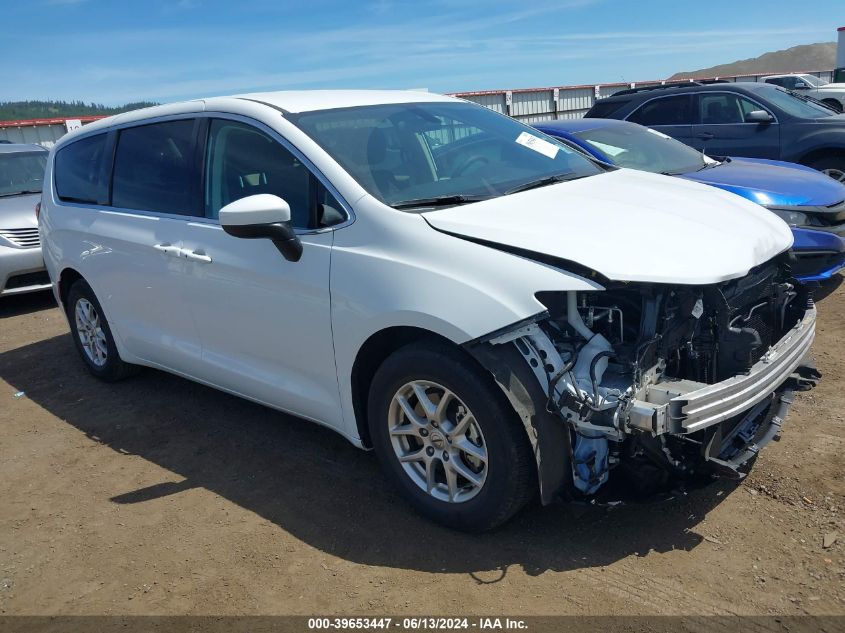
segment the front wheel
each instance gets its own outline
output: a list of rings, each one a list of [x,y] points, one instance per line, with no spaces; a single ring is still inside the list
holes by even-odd
[[[845,157],[835,156],[828,156],[811,162],[808,166],[818,170],[836,180],[845,184]]]
[[[370,433],[377,454],[386,473],[413,507],[427,517],[452,528],[468,531],[483,531],[496,527],[510,518],[531,499],[535,492],[535,463],[524,428],[502,392],[487,374],[462,352],[436,341],[411,344],[397,351],[384,362],[375,374],[370,391],[368,406]]]

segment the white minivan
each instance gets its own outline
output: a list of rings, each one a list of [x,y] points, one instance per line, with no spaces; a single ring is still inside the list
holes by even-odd
[[[514,120],[469,102],[429,93],[392,91],[310,91],[240,95],[159,106],[100,120],[62,138],[51,151],[42,198],[40,229],[47,268],[82,359],[92,374],[108,382],[125,377],[140,365],[161,369],[330,427],[358,446],[375,449],[388,476],[413,506],[427,516],[457,529],[485,530],[506,521],[537,493],[543,501],[591,498],[618,472],[647,490],[679,478],[718,474],[741,479],[743,466],[779,431],[794,388],[811,386],[816,376],[803,361],[814,338],[815,312],[808,290],[791,280],[788,251],[792,238],[788,226],[764,208],[702,184],[603,165]]]

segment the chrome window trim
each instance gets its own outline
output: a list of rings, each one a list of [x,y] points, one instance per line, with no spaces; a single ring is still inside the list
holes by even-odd
[[[248,116],[228,112],[210,111],[193,112],[159,116],[123,123],[119,123],[92,131],[88,134],[82,134],[57,149],[61,149],[85,138],[120,130],[169,121],[204,118],[233,120],[253,127],[265,133],[278,142],[295,156],[311,173],[337,200],[346,216],[346,220],[332,226],[314,229],[295,228],[294,232],[298,235],[319,234],[344,228],[352,224],[356,218],[352,207],[331,182],[307,156],[286,138],[263,122]],[[220,226],[218,220],[196,215],[173,214],[89,203],[66,202],[61,200],[55,187],[55,177],[52,177],[52,193],[57,205],[83,209],[114,212],[119,214],[145,217],[174,219]]]

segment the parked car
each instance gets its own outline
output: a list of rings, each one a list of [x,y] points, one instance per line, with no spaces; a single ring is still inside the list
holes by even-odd
[[[809,74],[799,74],[774,75],[763,78],[763,82],[779,86],[791,91],[798,91],[819,101],[841,113],[845,107],[845,84],[825,82],[819,78]]]
[[[534,125],[542,132],[573,145],[599,160],[617,166],[676,176],[704,183],[732,192],[768,208],[793,227],[793,252],[797,258],[793,273],[800,281],[817,281],[829,278],[845,266],[845,186],[808,167],[784,162],[761,159],[735,158],[714,159],[660,132],[626,121],[590,118],[547,121]]]
[[[49,160],[40,217],[46,264],[81,358],[93,375],[110,382],[127,376],[139,365],[153,366],[325,425],[362,447],[374,448],[389,478],[418,511],[451,527],[477,531],[501,524],[538,493],[545,504],[560,498],[588,498],[599,490],[617,467],[646,484],[710,471],[741,478],[740,468],[779,431],[793,389],[811,385],[815,376],[803,361],[814,337],[816,313],[806,289],[791,280],[787,253],[793,238],[786,224],[757,204],[698,183],[603,165],[512,119],[472,103],[424,92],[316,91],[252,94],[153,107],[94,122],[58,140]]]
[[[837,180],[845,182],[845,115],[839,114],[809,98],[767,83],[739,82],[729,83],[668,85],[624,90],[599,101],[586,113],[585,117],[623,119],[658,130],[712,156],[736,156],[771,159],[803,164],[823,172]]]
[[[35,207],[40,197],[48,152],[38,145],[5,143],[0,146],[0,297],[49,289],[50,281],[45,269],[41,252]]]

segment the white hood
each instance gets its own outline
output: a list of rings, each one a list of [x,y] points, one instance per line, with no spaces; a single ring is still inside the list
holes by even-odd
[[[424,218],[436,229],[456,235],[517,248],[575,262],[600,273],[611,280],[688,284],[709,284],[743,276],[751,269],[789,248],[793,239],[789,227],[773,213],[739,196],[687,180],[620,168],[605,174],[539,188],[482,202],[424,213]]]

